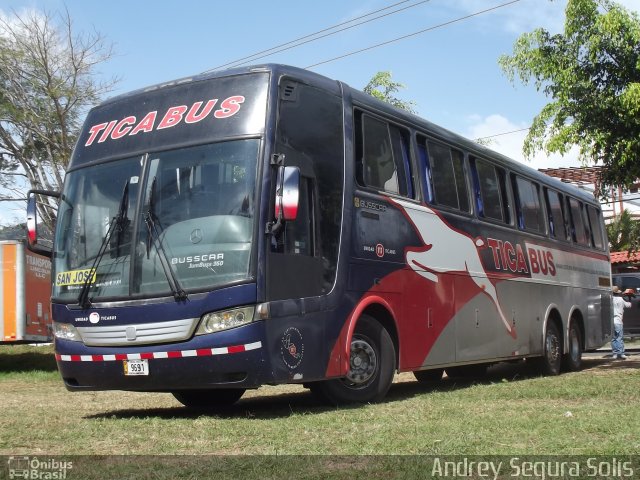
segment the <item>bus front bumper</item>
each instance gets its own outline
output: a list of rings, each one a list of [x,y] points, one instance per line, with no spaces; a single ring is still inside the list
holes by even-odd
[[[254,388],[273,381],[268,362],[268,357],[263,339],[263,326],[258,323],[215,334],[198,336],[188,341],[174,344],[118,347],[87,347],[83,343],[56,339],[56,359],[58,367],[67,389],[71,391],[98,390],[120,390],[165,392],[189,389],[238,388]],[[129,368],[134,363],[144,363],[144,367]]]

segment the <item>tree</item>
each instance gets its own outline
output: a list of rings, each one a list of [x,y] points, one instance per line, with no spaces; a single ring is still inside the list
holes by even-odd
[[[380,71],[373,76],[363,90],[366,93],[378,99],[386,102],[394,106],[415,114],[416,112],[414,108],[416,104],[412,101],[405,101],[398,99],[395,95],[399,90],[405,88],[405,85],[392,80],[392,74],[388,71]]]
[[[25,201],[27,189],[61,190],[65,171],[84,116],[88,108],[97,103],[104,94],[111,90],[117,80],[97,81],[96,67],[112,57],[112,49],[98,33],[76,35],[68,13],[56,16],[31,12],[20,15],[15,12],[10,18],[0,17],[0,188],[0,201]],[[50,228],[53,224],[51,210],[43,208],[40,212],[43,222]]]
[[[634,220],[628,210],[625,210],[610,223],[606,225],[606,228],[611,251],[637,251],[640,244],[640,221]]]
[[[574,145],[578,145],[582,162],[603,165],[602,181],[597,196],[606,197],[609,186],[630,187],[640,176],[640,21],[637,15],[610,0],[567,0],[564,33],[553,35],[541,28],[522,35],[516,41],[512,55],[500,57],[499,64],[512,81],[517,76],[525,84],[532,80],[537,90],[542,90],[551,100],[534,119],[524,145],[524,155],[529,158],[539,150],[564,154]]]

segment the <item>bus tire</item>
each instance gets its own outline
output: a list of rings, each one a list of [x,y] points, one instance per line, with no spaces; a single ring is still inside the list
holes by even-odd
[[[239,388],[231,388],[229,389],[190,390],[173,391],[172,394],[178,401],[188,408],[202,410],[208,410],[231,405],[237,402],[245,392],[245,389]]]
[[[539,370],[545,375],[554,376],[560,373],[562,361],[562,340],[558,329],[555,323],[549,322],[547,325],[545,332],[543,346],[543,356],[538,359],[539,365]]]
[[[562,368],[566,371],[578,371],[582,365],[582,335],[580,327],[576,322],[572,322],[569,330],[567,352],[563,357],[562,362]]]
[[[312,392],[332,405],[377,402],[383,399],[390,387],[395,373],[396,365],[396,356],[393,342],[388,332],[378,321],[367,315],[363,315],[358,321],[351,341],[350,368],[345,378],[335,379],[319,382],[313,385]]]
[[[417,381],[421,383],[428,384],[437,382],[441,380],[445,369],[439,368],[436,369],[424,370],[418,371],[414,371],[413,373]]]

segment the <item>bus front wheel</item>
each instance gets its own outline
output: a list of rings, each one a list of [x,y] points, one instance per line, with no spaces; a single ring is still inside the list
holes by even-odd
[[[394,344],[388,332],[380,323],[370,316],[363,315],[358,322],[352,338],[350,353],[350,368],[345,378],[324,381],[315,383],[312,391],[329,403],[335,405],[355,403],[379,402],[387,393],[393,380],[396,366],[396,360]]]
[[[211,410],[217,408],[231,405],[238,401],[244,393],[246,389],[236,388],[229,389],[193,390],[172,391],[173,396],[181,403],[188,408],[202,410]]]

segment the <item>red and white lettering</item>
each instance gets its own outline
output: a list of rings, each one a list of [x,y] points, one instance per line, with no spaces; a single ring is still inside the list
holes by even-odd
[[[172,107],[168,109],[165,115],[160,123],[157,128],[158,130],[173,127],[179,124],[182,120],[184,115],[188,108],[185,104],[180,106]]]
[[[552,276],[556,276],[556,269],[552,252],[548,251],[546,255],[548,263],[549,269],[549,274]]]
[[[121,138],[127,135],[132,128],[136,121],[136,116],[129,116],[120,121],[115,127],[110,137],[114,140]]]
[[[538,274],[555,276],[557,274],[552,252],[533,248],[529,248],[529,256],[532,273]]]
[[[516,244],[516,253],[517,273],[518,273],[522,272],[528,274],[529,272],[527,264],[523,250],[520,244]]]
[[[106,123],[102,123],[92,126],[89,130],[90,134],[85,146],[90,146],[95,140],[95,139],[100,132],[106,128],[108,124]]]
[[[516,252],[513,246],[510,242],[504,242],[504,246],[503,257],[510,271],[515,273],[517,270],[517,263]]]
[[[240,104],[244,103],[246,97],[242,96],[233,96],[221,101],[220,109],[215,111],[214,116],[219,119],[226,118],[230,117],[236,114],[240,110],[241,106]]]
[[[211,112],[217,103],[218,99],[210,99],[206,104],[202,110],[198,114],[198,110],[202,106],[203,102],[199,101],[194,103],[187,114],[185,118],[185,123],[190,124],[196,123],[205,119]]]
[[[148,113],[132,131],[129,135],[135,135],[141,131],[145,133],[153,131],[154,126],[157,114],[157,111],[153,111]]]
[[[103,132],[98,141],[98,143],[102,143],[106,141],[114,127],[117,124],[118,120],[114,120],[110,122],[109,123]]]
[[[190,107],[186,105],[173,106],[167,109],[160,123],[156,125],[156,121],[158,114],[157,110],[149,112],[136,124],[138,117],[131,115],[119,120],[113,120],[107,123],[101,123],[90,127],[88,137],[85,143],[86,148],[94,143],[103,143],[108,139],[117,140],[127,136],[132,136],[141,133],[149,133],[155,130],[166,129],[176,126],[183,122],[188,125],[203,121],[213,113],[214,117],[218,119],[228,118],[238,113],[246,97],[239,95],[235,95],[227,98],[221,102],[218,109],[213,111],[218,103],[217,97],[206,101],[195,101]]]

